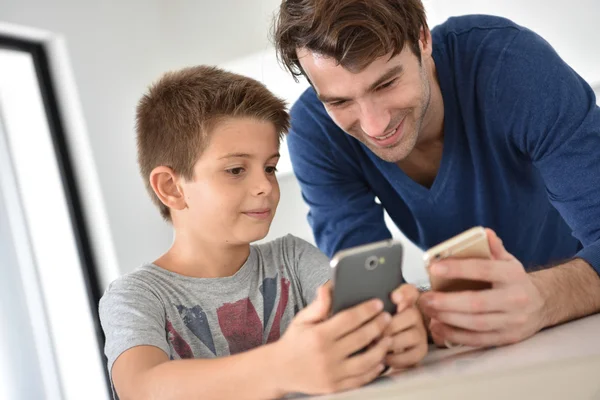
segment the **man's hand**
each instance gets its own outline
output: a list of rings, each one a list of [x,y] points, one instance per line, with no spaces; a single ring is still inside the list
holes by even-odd
[[[329,393],[359,387],[375,379],[383,371],[385,357],[389,350],[393,339],[382,336],[392,317],[388,313],[382,312],[384,306],[380,300],[372,300],[336,314],[327,320],[331,304],[331,294],[327,285],[319,288],[317,298],[308,306],[297,314],[281,339],[273,345],[278,346],[275,355],[277,359],[274,373],[279,384],[281,393],[300,392],[311,394]],[[349,358],[349,356],[366,347],[365,351]]]
[[[391,299],[397,306],[397,313],[393,316],[390,324],[384,333],[384,335],[392,337],[392,342],[390,352],[386,358],[386,364],[393,368],[403,368],[414,366],[424,358],[428,351],[427,336],[422,317],[420,312],[416,307],[416,302],[420,294],[413,285],[404,284],[392,293]]]
[[[533,335],[545,326],[544,315],[544,299],[532,276],[526,272],[521,263],[503,247],[502,242],[493,231],[486,229],[492,254],[492,260],[466,259],[447,259],[432,265],[430,272],[435,275],[447,278],[460,278],[491,282],[493,287],[487,290],[450,293],[432,292],[424,293],[419,300],[421,308],[431,320],[429,327],[435,342],[439,345],[446,341],[476,347],[488,347],[516,343]]]

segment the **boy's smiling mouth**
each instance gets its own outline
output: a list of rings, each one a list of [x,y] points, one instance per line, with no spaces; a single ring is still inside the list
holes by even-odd
[[[260,209],[255,209],[243,212],[243,214],[244,214],[252,218],[261,219],[265,219],[271,216],[272,209],[268,208],[262,208]]]

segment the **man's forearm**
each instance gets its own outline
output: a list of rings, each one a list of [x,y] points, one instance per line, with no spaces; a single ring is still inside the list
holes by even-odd
[[[595,313],[600,311],[600,278],[595,270],[584,260],[577,258],[559,266],[531,273],[533,282],[540,292],[544,301],[542,320],[543,324],[542,328],[555,325]]]

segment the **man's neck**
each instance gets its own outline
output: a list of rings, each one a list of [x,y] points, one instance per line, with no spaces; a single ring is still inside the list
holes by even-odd
[[[443,152],[444,138],[444,103],[435,66],[432,60],[431,65],[427,66],[430,78],[430,89],[431,95],[429,105],[426,112],[415,147],[407,157],[397,163],[404,173],[416,182],[423,186],[430,188],[438,174]]]
[[[155,261],[155,264],[162,268],[182,275],[199,278],[215,278],[232,276],[239,271],[246,261],[250,253],[250,244],[234,244],[223,242],[210,242],[194,238],[190,235],[180,234],[176,234],[174,242],[171,248],[165,254]]]

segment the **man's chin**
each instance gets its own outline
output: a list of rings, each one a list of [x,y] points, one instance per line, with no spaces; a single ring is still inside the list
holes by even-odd
[[[370,147],[371,151],[377,156],[385,162],[394,163],[400,162],[406,158],[410,152],[404,149],[397,145],[390,148],[383,149],[379,148],[374,148]]]

